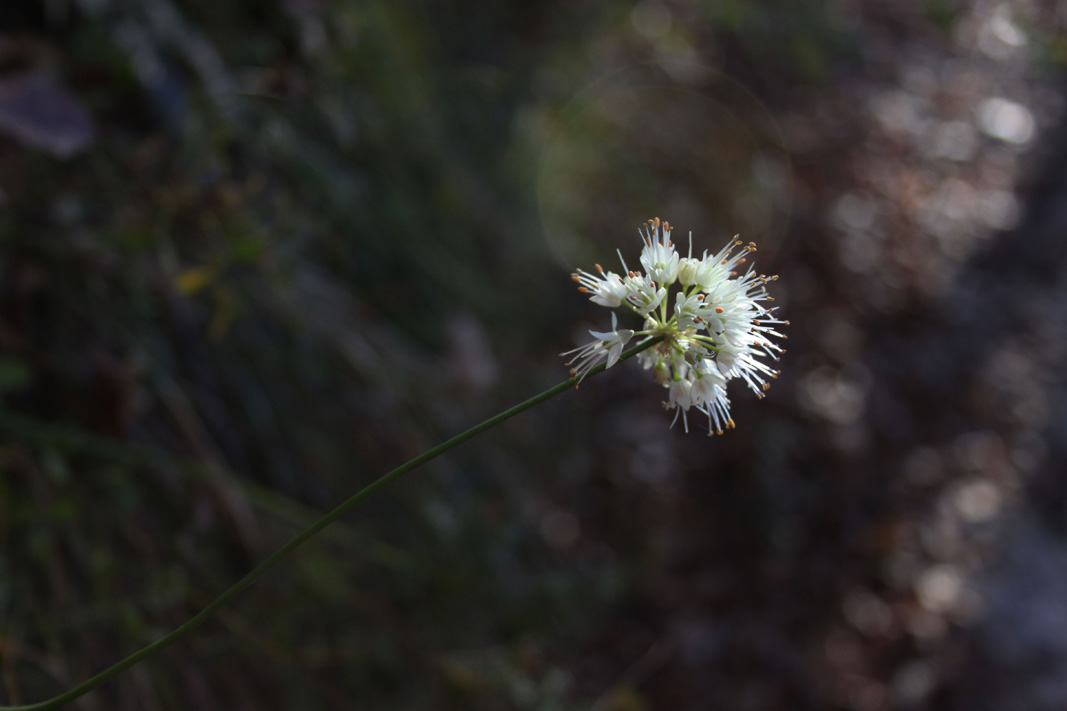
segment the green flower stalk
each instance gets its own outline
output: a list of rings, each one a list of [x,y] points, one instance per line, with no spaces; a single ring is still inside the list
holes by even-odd
[[[737,271],[756,247],[744,244],[735,238],[716,254],[693,258],[691,242],[687,257],[679,256],[670,238],[671,226],[657,218],[646,223],[640,231],[644,244],[640,259],[644,272],[629,270],[623,260],[623,276],[596,266],[596,275],[579,270],[572,277],[593,302],[613,309],[625,307],[643,319],[642,330],[620,329],[614,312],[609,332],[590,332],[594,341],[561,355],[569,356],[572,378],[467,430],[403,464],[362,489],[286,543],[180,627],[77,686],[46,701],[20,706],[0,706],[0,711],[42,711],[54,709],[76,699],[195,630],[214,613],[290,553],[387,484],[466,441],[622,361],[637,356],[646,369],[652,369],[654,381],[668,390],[667,409],[675,409],[675,423],[680,415],[688,432],[687,411],[692,408],[708,416],[710,434],[733,428],[726,388],[727,381],[740,377],[760,398],[778,372],[763,362],[763,358],[777,359],[784,350],[772,340],[786,337],[774,329],[789,322],[777,319],[765,286],[776,278],[757,274],[750,265],[740,277]],[[677,283],[678,287],[671,309],[668,290]],[[639,344],[624,351],[626,344],[637,336]]]
[[[73,688],[45,701],[26,705],[0,706],[0,711],[44,711],[58,708],[84,695],[122,672],[174,643],[204,623],[209,617],[290,553],[384,486],[483,432],[573,387],[575,383],[569,379],[529,399],[494,416],[416,457],[384,475],[358,492],[294,537],[186,622],[168,634]],[[655,340],[649,340],[617,355],[616,361],[626,360],[656,345]],[[608,365],[602,364],[586,370],[586,377],[603,371]]]

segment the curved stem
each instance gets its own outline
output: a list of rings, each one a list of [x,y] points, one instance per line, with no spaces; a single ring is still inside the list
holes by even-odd
[[[224,605],[287,555],[349,511],[357,504],[397,478],[485,431],[536,405],[549,399],[576,385],[573,380],[567,380],[519,404],[514,406],[419,455],[384,475],[355,494],[294,537],[187,621],[166,635],[71,689],[45,701],[27,705],[11,706],[0,706],[0,711],[41,711],[57,708],[81,696],[148,657],[172,644],[201,625],[219,608]],[[618,361],[625,360],[654,345],[658,339],[653,339],[625,351]],[[601,363],[590,370],[585,377],[595,375],[605,370],[606,363]]]

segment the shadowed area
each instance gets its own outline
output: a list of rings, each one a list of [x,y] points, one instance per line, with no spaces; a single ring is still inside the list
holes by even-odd
[[[316,517],[400,462],[567,377],[558,353],[581,345],[611,317],[572,288],[575,268],[637,266],[639,224],[656,215],[671,221],[680,251],[718,250],[733,234],[758,243],[758,270],[781,277],[769,289],[790,325],[779,378],[763,400],[732,382],[733,430],[718,438],[674,428],[651,376],[629,361],[461,447],[383,491],[255,584],[194,634],[71,705],[83,709],[286,709],[290,708],[600,710],[1057,710],[1067,705],[1067,384],[1067,247],[1063,74],[1067,15],[1053,3],[671,0],[518,3],[289,0],[208,3],[189,0],[4,0],[0,23],[0,704],[35,702],[72,686],[176,627]]]

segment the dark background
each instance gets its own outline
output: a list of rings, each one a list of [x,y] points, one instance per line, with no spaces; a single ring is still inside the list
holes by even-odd
[[[254,585],[193,635],[72,705],[84,709],[654,709],[1057,710],[1067,707],[1067,384],[1062,372],[1067,341],[1067,189],[1062,70],[1067,58],[1067,8],[1054,2],[652,0],[522,3],[364,0],[3,0],[0,12],[0,701],[31,703],[69,687],[173,629],[324,510],[411,456],[566,377],[556,353],[578,345],[611,318],[572,290],[571,271],[638,257],[637,225],[659,214],[702,249],[717,249],[735,233],[760,244],[759,269],[782,276],[772,291],[791,325],[780,379],[761,402],[733,383],[735,430],[717,439],[673,429],[648,374],[629,362],[471,442],[374,497]]]

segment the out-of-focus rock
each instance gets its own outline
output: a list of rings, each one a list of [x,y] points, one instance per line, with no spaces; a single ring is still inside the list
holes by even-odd
[[[0,132],[25,146],[46,152],[59,159],[67,159],[88,148],[94,139],[95,129],[93,119],[84,105],[74,94],[55,79],[38,70],[27,69],[0,76]]]

